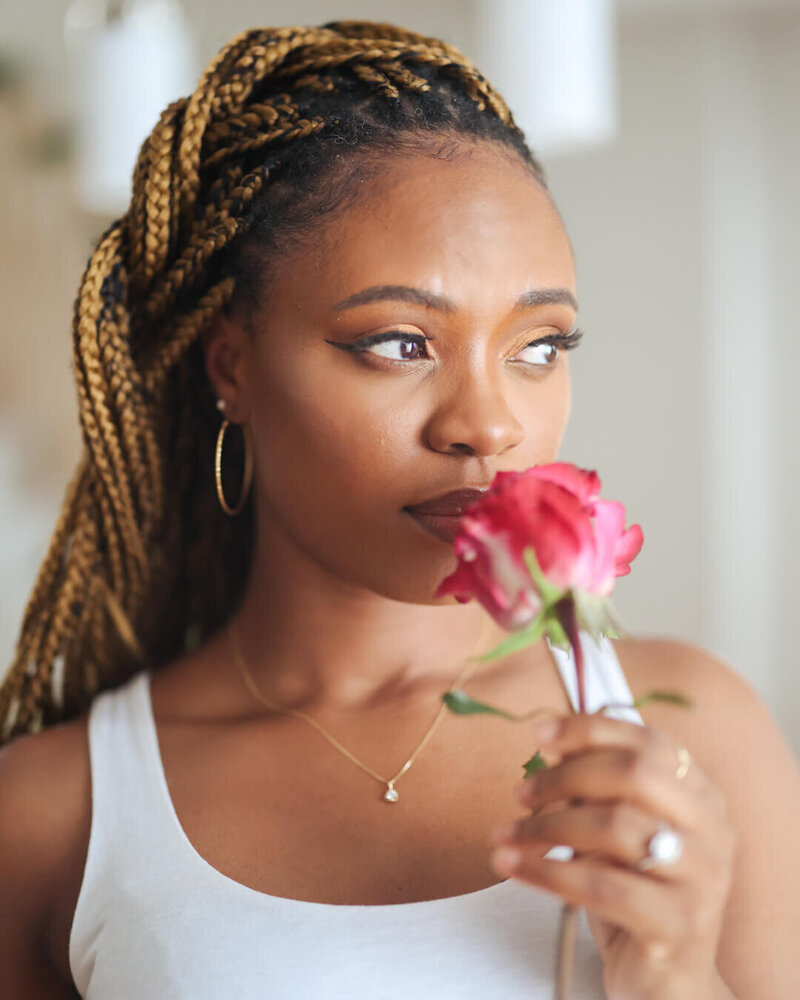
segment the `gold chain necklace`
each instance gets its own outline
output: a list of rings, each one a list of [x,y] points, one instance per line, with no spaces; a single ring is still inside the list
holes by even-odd
[[[300,710],[278,706],[264,697],[258,689],[247,665],[239,645],[237,634],[232,622],[227,625],[234,658],[238,666],[244,682],[252,696],[272,711],[292,715],[305,721],[311,725],[332,745],[365,772],[386,786],[383,796],[383,800],[390,803],[398,802],[399,796],[394,783],[409,770],[418,755],[430,739],[447,710],[446,703],[442,703],[432,723],[419,743],[400,769],[392,778],[388,779],[380,775],[357,758],[343,746],[314,719]],[[450,693],[467,679],[480,661],[474,653],[449,689]],[[478,644],[479,647],[490,620],[486,619]]]

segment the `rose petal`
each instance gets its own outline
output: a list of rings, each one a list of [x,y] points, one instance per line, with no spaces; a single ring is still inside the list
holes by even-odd
[[[452,594],[462,603],[475,597],[504,628],[516,629],[539,613],[543,600],[525,562],[524,549],[531,548],[547,581],[560,590],[570,589],[603,597],[610,593],[616,577],[629,573],[629,564],[641,548],[644,537],[638,524],[625,531],[625,508],[621,503],[599,499],[600,479],[595,471],[581,469],[568,463],[547,463],[519,472],[498,472],[489,490],[471,504],[460,520],[454,546],[460,565],[437,589],[437,595]]]

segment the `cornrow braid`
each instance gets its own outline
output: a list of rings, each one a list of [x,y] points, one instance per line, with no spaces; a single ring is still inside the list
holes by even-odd
[[[219,312],[256,307],[271,264],[315,231],[320,219],[342,209],[359,194],[354,179],[374,175],[385,157],[415,153],[443,157],[456,155],[465,142],[489,141],[514,156],[547,191],[545,177],[503,99],[462,52],[444,42],[393,25],[363,21],[333,21],[318,27],[257,28],[239,34],[210,62],[193,94],[169,104],[142,146],[134,169],[129,209],[101,236],[81,278],[73,319],[74,366],[84,449],[24,614],[14,658],[0,686],[0,743],[80,714],[100,690],[119,685],[141,667],[156,668],[213,633],[232,612],[247,578],[253,526],[252,502],[237,519],[225,517],[217,503],[210,471],[219,416],[205,370],[200,334]]]

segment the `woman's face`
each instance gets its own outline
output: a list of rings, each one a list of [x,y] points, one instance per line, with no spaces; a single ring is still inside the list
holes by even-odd
[[[380,176],[366,182],[356,204],[322,225],[317,239],[270,270],[269,303],[254,318],[251,338],[242,337],[230,387],[216,387],[235,404],[232,417],[250,424],[254,446],[256,503],[261,557],[287,548],[269,543],[277,532],[292,549],[338,579],[396,600],[420,603],[453,603],[453,598],[433,599],[436,586],[455,566],[452,544],[431,535],[402,508],[464,486],[488,486],[499,470],[519,470],[556,459],[571,407],[568,355],[546,345],[526,347],[533,339],[570,331],[575,319],[575,279],[572,252],[560,218],[538,183],[504,153],[479,147],[450,162],[422,156],[389,161]],[[393,337],[364,348],[365,338],[391,332]],[[555,301],[538,303],[532,293],[548,292]]]

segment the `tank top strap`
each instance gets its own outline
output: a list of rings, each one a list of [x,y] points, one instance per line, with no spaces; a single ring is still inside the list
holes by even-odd
[[[101,934],[108,917],[108,907],[120,902],[116,893],[135,892],[158,858],[164,822],[154,769],[153,749],[149,741],[144,711],[147,675],[141,670],[116,688],[106,690],[95,696],[90,706],[88,720],[88,739],[91,775],[91,821],[88,847],[81,884],[70,930],[69,954],[74,980],[83,996],[91,978],[99,950]]]
[[[580,634],[581,646],[584,658],[586,707],[588,712],[594,712],[606,704],[621,705],[604,713],[609,717],[644,725],[641,715],[633,705],[633,696],[611,640],[605,636],[596,637],[592,633],[581,630]],[[578,707],[578,697],[574,653],[571,647],[565,651],[553,645],[547,637],[548,645],[553,655],[569,698],[576,712]]]
[[[158,770],[146,717],[147,677],[146,671],[140,671],[116,688],[104,691],[92,702],[89,719],[89,743],[92,774],[93,808],[98,818],[97,847],[102,850],[104,841],[107,837],[115,859],[126,853],[128,843],[142,846],[150,839],[158,843],[158,824],[153,821],[158,815]]]

